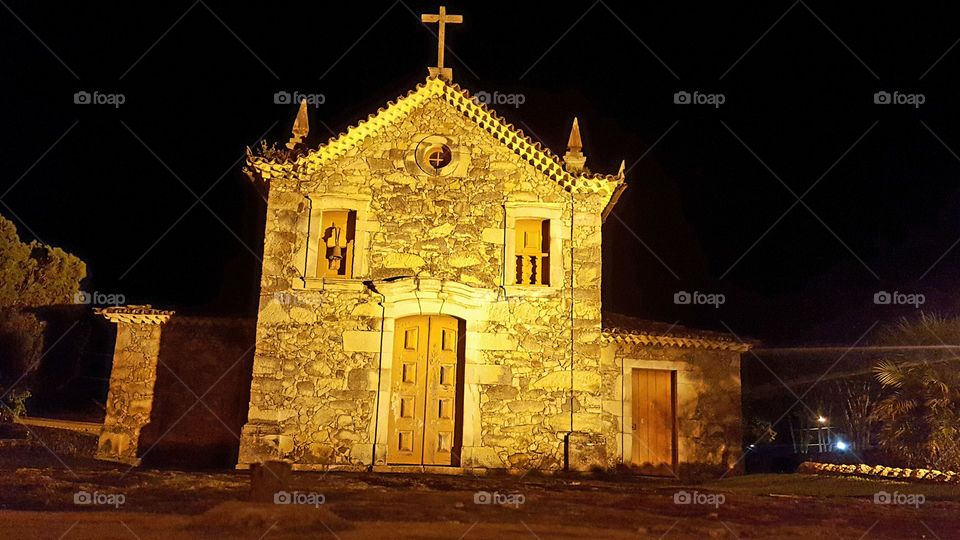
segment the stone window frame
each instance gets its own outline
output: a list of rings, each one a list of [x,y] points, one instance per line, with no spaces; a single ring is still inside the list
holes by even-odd
[[[306,195],[308,203],[308,212],[303,217],[301,230],[305,231],[306,241],[302,244],[294,255],[294,260],[303,277],[303,289],[323,289],[333,285],[341,284],[347,286],[361,282],[369,273],[369,247],[371,235],[375,228],[369,220],[371,199],[369,195],[319,193]],[[322,213],[331,210],[355,212],[355,230],[352,267],[352,274],[348,277],[333,277],[318,275],[318,257],[322,235]]]
[[[507,201],[505,205],[505,255],[503,263],[504,288],[509,296],[518,295],[536,296],[554,294],[564,286],[563,251],[563,241],[564,237],[563,216],[565,203],[532,202],[522,201]],[[549,256],[550,264],[548,285],[530,285],[516,284],[515,279],[509,271],[516,258],[516,221],[525,219],[549,220]]]

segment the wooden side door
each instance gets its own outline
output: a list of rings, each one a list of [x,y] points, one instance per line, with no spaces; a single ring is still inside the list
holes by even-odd
[[[426,380],[428,376],[427,362],[429,333],[429,316],[416,316],[396,320],[395,327],[394,349],[392,369],[392,394],[389,425],[389,445],[387,451],[388,462],[396,464],[422,464],[423,451],[424,415]]]
[[[458,372],[459,324],[455,318],[443,316],[432,316],[429,321],[428,372],[426,392],[426,408],[425,413],[423,465],[453,465],[458,459],[459,452],[458,421],[458,392],[460,376]]]
[[[643,474],[675,476],[675,372],[663,370],[632,369],[632,462]]]

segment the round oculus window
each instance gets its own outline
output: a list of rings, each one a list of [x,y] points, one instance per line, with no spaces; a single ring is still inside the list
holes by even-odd
[[[455,151],[450,145],[449,140],[445,137],[437,135],[432,135],[419,142],[414,152],[414,157],[417,167],[425,173],[434,176],[444,176],[452,173],[456,167],[459,157]]]
[[[427,149],[424,156],[424,163],[427,167],[429,172],[436,174],[445,167],[451,163],[452,159],[452,151],[446,144],[436,144]]]

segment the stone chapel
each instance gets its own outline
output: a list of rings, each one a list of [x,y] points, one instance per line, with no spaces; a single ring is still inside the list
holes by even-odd
[[[726,472],[741,458],[740,355],[750,347],[728,336],[606,313],[601,306],[602,225],[628,184],[623,165],[616,174],[589,173],[576,118],[562,158],[538,144],[456,83],[443,61],[443,25],[459,19],[442,11],[423,20],[441,24],[438,64],[421,84],[317,148],[302,143],[309,130],[303,102],[287,147],[249,151],[247,174],[266,191],[266,226],[248,410],[240,435],[238,469],[269,460],[289,461],[298,470],[438,471],[631,469],[645,474],[676,475],[703,470]],[[105,423],[100,456],[109,458],[111,436]],[[111,313],[122,320],[124,307]]]

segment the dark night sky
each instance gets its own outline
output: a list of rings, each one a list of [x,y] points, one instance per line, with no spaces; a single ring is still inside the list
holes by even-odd
[[[913,5],[764,2],[695,4],[613,2],[593,3],[450,2],[448,8],[467,20],[448,32],[456,81],[472,91],[524,94],[524,105],[497,107],[508,119],[561,154],[572,116],[579,115],[591,169],[614,173],[621,159],[635,165],[627,176],[630,186],[605,228],[605,307],[614,311],[717,329],[776,343],[853,342],[873,323],[917,312],[913,307],[875,306],[872,294],[881,290],[926,294],[925,311],[956,312],[960,256],[960,210],[956,72],[960,64],[960,49],[947,52],[960,36],[947,2]],[[421,81],[435,54],[434,38],[411,13],[436,12],[436,2],[359,3],[275,2],[241,8],[234,3],[80,4],[52,7],[13,0],[0,12],[4,167],[0,213],[15,220],[24,239],[38,238],[77,254],[89,264],[87,290],[126,295],[128,301],[191,310],[252,314],[258,281],[263,204],[241,171],[242,150],[265,134],[268,141],[286,140],[295,110],[272,101],[277,90],[322,93],[327,101],[313,111],[311,143],[329,138],[320,121],[338,132]],[[727,301],[721,308],[673,305],[677,290],[724,293]],[[81,90],[124,94],[121,107],[73,104],[73,94]],[[674,92],[722,93],[727,101],[720,107],[673,104]],[[924,94],[923,106],[873,104],[875,91]],[[789,207],[820,178],[813,189],[783,217]]]

